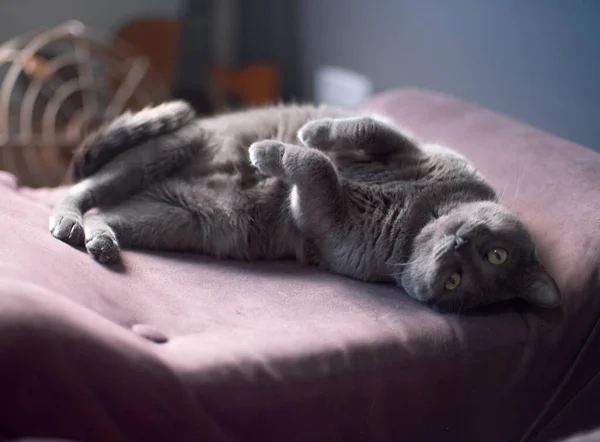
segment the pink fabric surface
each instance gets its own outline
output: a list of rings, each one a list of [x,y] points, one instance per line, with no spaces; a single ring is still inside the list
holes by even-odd
[[[600,386],[594,381],[600,368],[600,270],[600,154],[451,97],[414,90],[399,90],[380,95],[365,105],[392,117],[422,138],[442,142],[468,155],[497,188],[505,202],[522,216],[538,239],[543,257],[565,295],[564,308],[547,311],[516,302],[470,316],[441,315],[415,303],[390,286],[361,283],[290,263],[245,263],[218,261],[191,255],[126,251],[122,268],[103,268],[84,253],[57,241],[47,231],[48,210],[62,190],[18,189],[12,177],[0,173],[0,433],[4,437],[46,436],[88,441],[333,441],[446,440],[467,441],[546,440],[590,428],[598,418],[585,411],[600,400]]]
[[[578,433],[566,439],[562,440],[562,442],[596,442],[600,441],[600,429],[594,430],[586,432]]]

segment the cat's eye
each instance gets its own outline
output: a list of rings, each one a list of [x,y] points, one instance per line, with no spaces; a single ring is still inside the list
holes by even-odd
[[[498,265],[504,264],[508,259],[508,253],[505,249],[499,248],[495,248],[488,252],[487,257],[487,259],[491,264]]]
[[[447,280],[445,284],[445,286],[446,290],[451,291],[455,290],[460,284],[461,280],[461,275],[457,272],[453,272]]]

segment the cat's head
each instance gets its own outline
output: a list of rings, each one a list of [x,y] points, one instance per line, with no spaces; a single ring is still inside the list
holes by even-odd
[[[521,298],[544,307],[555,307],[561,304],[561,294],[555,282],[538,259],[534,240],[522,222],[512,213],[495,202],[476,202],[462,205],[429,222],[415,239],[412,255],[398,276],[398,282],[410,296],[420,301],[432,304],[444,309],[459,310],[477,307],[512,298]]]

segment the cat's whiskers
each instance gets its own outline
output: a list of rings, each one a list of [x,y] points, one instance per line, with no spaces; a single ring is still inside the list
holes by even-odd
[[[395,256],[389,258],[384,262],[388,265],[404,265],[403,263],[393,262],[392,263],[392,259],[396,260],[396,261],[400,260],[409,259],[411,255],[403,255],[397,256],[399,255],[393,255]]]
[[[411,265],[419,261],[419,258],[418,258],[402,263],[387,263],[389,266],[398,268],[399,270],[400,271],[393,272],[388,275],[394,278],[395,278],[402,275],[404,270],[407,266]]]
[[[508,183],[509,185],[508,181],[504,186],[502,191],[501,195],[500,195],[498,200],[501,202],[503,199],[505,193],[508,187]]]
[[[449,237],[448,241],[445,243],[438,246],[436,250],[434,250],[433,258],[437,262],[444,260],[451,253],[453,249],[454,239],[453,237]]]
[[[515,192],[515,194],[513,197],[512,202],[516,201],[518,197],[520,192],[520,188],[523,176],[524,169],[521,161],[519,164],[519,171],[517,179],[517,184]]]
[[[409,265],[411,265],[418,261],[418,259],[416,259],[402,263],[390,263],[388,262],[387,264],[393,267],[405,267]]]
[[[440,247],[434,254],[434,259],[435,261],[439,261],[443,259],[443,257],[447,255],[447,251],[448,252],[446,247]]]

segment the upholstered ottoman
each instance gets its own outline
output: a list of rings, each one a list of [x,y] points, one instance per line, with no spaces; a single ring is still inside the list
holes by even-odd
[[[467,316],[439,314],[411,300],[391,286],[362,283],[291,263],[255,263],[223,262],[192,255],[127,251],[122,268],[101,267],[84,253],[54,239],[47,230],[48,210],[63,190],[19,189],[10,175],[0,174],[0,438],[49,437],[95,442],[274,441],[547,441],[590,430],[600,422],[600,154],[483,109],[445,96],[414,90],[397,90],[378,96],[364,106],[385,113],[423,138],[449,144],[470,158],[496,187],[504,203],[518,212],[536,235],[542,257],[564,293],[564,306],[549,311],[516,301]]]

